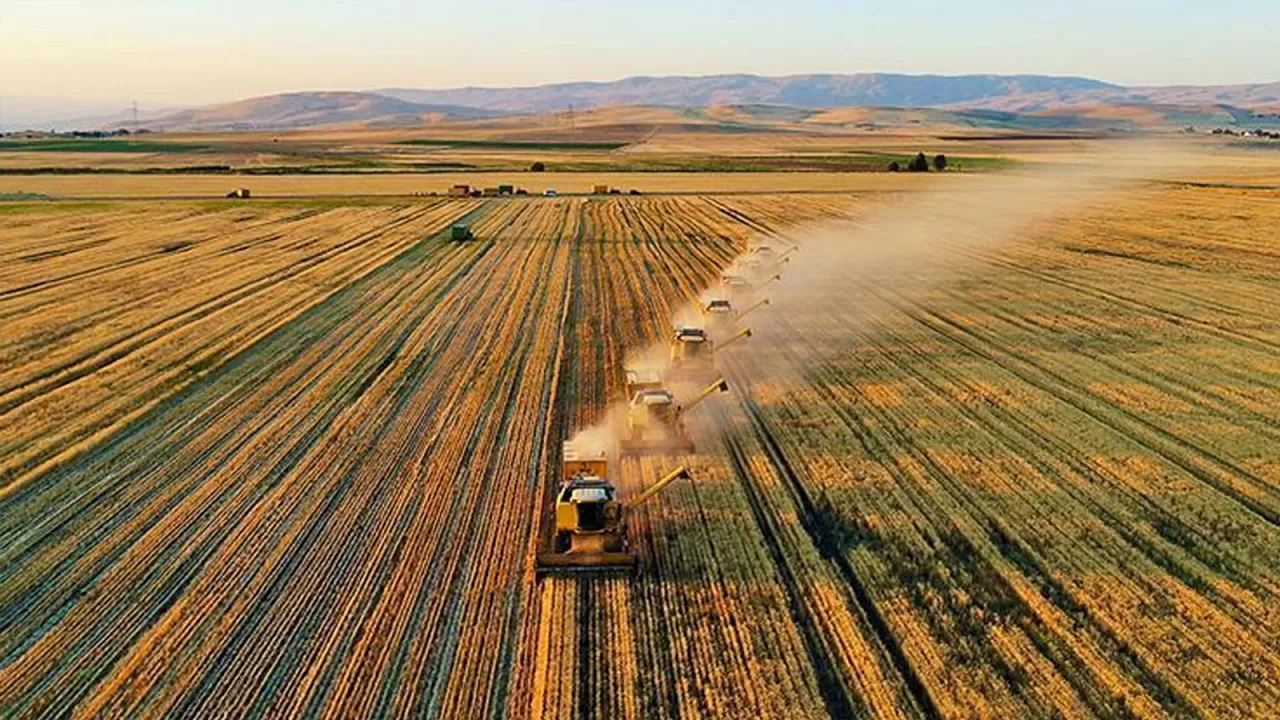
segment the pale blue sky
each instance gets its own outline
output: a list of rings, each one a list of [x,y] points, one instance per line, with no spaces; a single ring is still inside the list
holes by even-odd
[[[767,2],[751,0],[682,3],[666,0],[543,0],[539,2],[456,0],[452,2],[175,0],[0,0],[0,94],[121,99],[136,98],[148,103],[207,103],[291,90],[536,84],[557,81],[614,79],[630,75],[892,71],[954,74],[974,72],[1072,74],[1126,84],[1219,84],[1280,80],[1280,0],[1217,0],[1202,2],[1131,0],[1006,3],[995,0],[866,2]]]

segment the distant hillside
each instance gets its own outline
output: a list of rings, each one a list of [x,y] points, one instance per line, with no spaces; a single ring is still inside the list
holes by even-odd
[[[1087,78],[1026,75],[979,75],[949,76],[872,73],[868,74],[819,74],[772,77],[741,74],[697,77],[634,77],[612,82],[579,82],[515,88],[463,88],[446,90],[388,89],[373,92],[410,102],[439,103],[518,112],[559,112],[572,105],[576,108],[655,104],[694,107],[722,105],[779,105],[806,108],[853,106],[927,107],[982,101],[999,97],[1037,93],[1061,93],[1094,90],[1122,90],[1117,86]]]
[[[1000,110],[1022,113],[1029,113],[1086,107],[1147,105],[1192,108],[1232,107],[1241,109],[1274,112],[1280,105],[1280,82],[1266,84],[1215,86],[1122,87],[1079,90],[1052,90],[1018,93],[951,103],[955,107]]]
[[[293,128],[355,124],[376,127],[422,124],[429,121],[454,120],[467,120],[497,116],[500,112],[443,104],[419,103],[367,92],[299,92],[266,96],[220,105],[179,111],[147,119],[146,124],[149,128],[169,131],[190,130],[213,131]]]

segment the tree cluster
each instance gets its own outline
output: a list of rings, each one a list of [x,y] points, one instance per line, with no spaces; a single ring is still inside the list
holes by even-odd
[[[889,172],[899,172],[904,170],[910,172],[928,172],[930,169],[930,161],[922,151],[904,165],[896,160],[889,163],[888,168]],[[932,165],[933,169],[939,172],[945,171],[948,165],[947,157],[943,154],[936,154],[932,160]]]

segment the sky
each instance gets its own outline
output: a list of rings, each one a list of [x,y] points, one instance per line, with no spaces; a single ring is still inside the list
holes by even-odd
[[[1066,2],[978,0],[841,2],[837,0],[757,1],[583,0],[410,2],[339,0],[0,0],[0,96],[93,99],[121,106],[136,98],[142,108],[216,103],[284,91],[527,85],[576,80],[610,80],[632,75],[695,75],[740,72],[774,75],[815,72],[1024,73],[1085,76],[1127,85],[1269,82],[1280,80],[1280,1],[1274,0],[1081,0]]]

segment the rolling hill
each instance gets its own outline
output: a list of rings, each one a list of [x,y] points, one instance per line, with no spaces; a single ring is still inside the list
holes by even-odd
[[[419,103],[367,92],[297,92],[259,97],[221,105],[179,111],[149,119],[146,125],[152,129],[217,131],[222,130],[244,130],[361,124],[370,127],[392,127],[402,125],[419,125],[429,121],[478,119],[502,115],[497,111],[444,104]]]
[[[1054,90],[1027,92],[963,101],[950,105],[967,109],[987,109],[1026,113],[1104,106],[1160,106],[1190,108],[1230,107],[1260,112],[1275,112],[1280,109],[1280,82],[1263,84],[1216,86],[1187,86],[1112,88],[1076,90]]]

